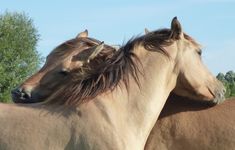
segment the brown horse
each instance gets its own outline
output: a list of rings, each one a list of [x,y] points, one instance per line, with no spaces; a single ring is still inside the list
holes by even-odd
[[[146,144],[145,150],[183,150],[187,149],[192,150],[235,150],[235,117],[234,119],[235,111],[235,98],[231,98],[230,100],[227,100],[223,103],[212,107],[191,101],[189,99],[181,97],[175,95],[171,95],[168,99],[161,113],[159,118],[151,132]]]
[[[40,71],[30,78],[18,88],[12,92],[13,98],[15,102],[38,102],[43,101],[44,105],[28,106],[1,105],[0,118],[0,130],[2,137],[0,140],[0,148],[5,149],[14,149],[17,147],[23,147],[23,149],[120,149],[143,149],[145,145],[147,138],[158,117],[169,94],[175,88],[175,92],[190,93],[186,96],[193,98],[198,98],[215,103],[217,103],[223,100],[224,87],[209,72],[201,62],[199,45],[189,36],[183,33],[180,23],[174,18],[171,24],[171,29],[164,29],[155,31],[143,36],[132,39],[118,51],[105,45],[101,42],[87,38],[87,32],[79,34],[78,37],[63,44],[56,48],[48,57],[46,63]],[[199,76],[203,78],[196,78]]]

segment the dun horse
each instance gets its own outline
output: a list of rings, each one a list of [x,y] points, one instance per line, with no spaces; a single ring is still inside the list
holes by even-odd
[[[181,97],[175,95],[171,95],[168,99],[161,113],[159,118],[151,132],[146,144],[145,150],[203,150],[235,150],[235,121],[234,117],[235,113],[235,98],[226,101],[219,105],[212,107],[191,101],[189,99]]]
[[[200,57],[200,47],[192,38],[182,32],[181,25],[175,17],[171,24],[171,29],[162,29],[143,36],[132,39],[117,52],[100,42],[91,42],[92,40],[86,37],[86,33],[81,33],[78,37],[59,46],[48,57],[45,66],[36,74],[30,78],[17,89],[12,92],[13,98],[15,102],[34,102],[43,101],[44,105],[24,106],[1,104],[0,108],[0,148],[9,150],[18,148],[27,149],[111,149],[133,149],[138,150],[144,148],[148,136],[157,119],[170,92],[174,89],[179,93],[190,93],[185,96],[193,98],[198,98],[216,103],[223,101],[224,88],[209,72],[202,63]],[[96,46],[90,48],[91,44]],[[61,80],[58,84],[57,80]]]

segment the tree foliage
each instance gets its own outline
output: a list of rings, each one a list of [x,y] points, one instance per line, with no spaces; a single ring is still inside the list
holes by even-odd
[[[216,76],[218,80],[220,80],[224,85],[226,89],[226,93],[225,96],[226,98],[235,96],[235,72],[233,71],[228,71],[225,75],[222,73],[220,73]]]
[[[5,102],[10,101],[10,92],[12,88],[16,86],[20,83],[27,77],[33,73],[40,65],[41,57],[36,50],[36,45],[39,39],[39,35],[36,29],[33,24],[32,20],[28,16],[23,13],[14,13],[6,12],[0,16],[0,101]]]

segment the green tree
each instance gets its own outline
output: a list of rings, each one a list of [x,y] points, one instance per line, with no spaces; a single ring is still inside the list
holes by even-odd
[[[14,13],[6,12],[0,16],[0,101],[5,102],[9,102],[11,98],[10,97],[10,91],[20,83],[27,77],[33,73],[39,66],[42,59],[38,52],[36,50],[36,45],[39,39],[39,35],[36,29],[33,24],[32,20],[28,16],[23,13]]]
[[[235,84],[234,84],[230,87],[231,91],[231,97],[235,97]]]
[[[234,83],[235,81],[235,73],[232,71],[228,71],[225,76],[224,78],[230,83]]]
[[[225,75],[223,73],[219,73],[216,77],[217,79],[224,83],[225,81],[226,83]]]
[[[228,71],[225,75],[222,73],[220,73],[216,76],[218,80],[220,80],[224,85],[226,89],[225,98],[226,96],[226,98],[235,96],[235,72],[233,71]]]

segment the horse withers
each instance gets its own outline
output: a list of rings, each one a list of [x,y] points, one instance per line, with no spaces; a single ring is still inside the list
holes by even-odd
[[[58,47],[48,56],[45,64],[40,71],[27,80],[18,88],[12,92],[13,98],[15,102],[26,103],[41,102],[43,103],[33,106],[29,105],[15,106],[3,105],[0,114],[6,114],[1,117],[0,127],[8,126],[8,130],[0,129],[0,132],[4,132],[5,137],[0,140],[0,145],[6,149],[12,149],[20,145],[27,149],[40,145],[44,146],[38,149],[45,149],[45,146],[75,149],[136,149],[134,150],[143,149],[149,134],[157,119],[170,92],[174,90],[188,92],[188,97],[197,98],[217,103],[223,100],[224,87],[211,75],[201,62],[199,45],[189,36],[183,33],[180,23],[174,18],[171,24],[171,29],[165,29],[154,31],[149,34],[132,39],[118,51],[98,41],[86,37],[87,33],[83,32],[76,38],[64,43]],[[196,73],[204,78],[196,78],[192,75]],[[4,113],[11,108],[11,114]],[[9,126],[17,123],[22,126]],[[31,137],[36,137],[41,140],[35,140]],[[30,140],[22,142],[24,138]],[[47,134],[51,135],[46,139]],[[34,126],[30,126],[33,122]]]

